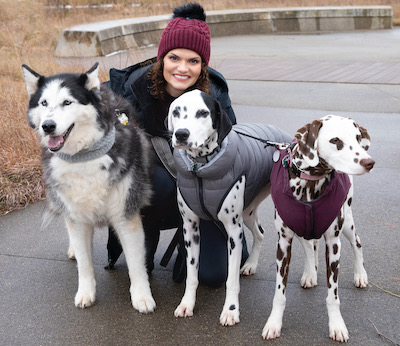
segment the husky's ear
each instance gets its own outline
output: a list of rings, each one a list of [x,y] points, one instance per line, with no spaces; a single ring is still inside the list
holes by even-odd
[[[86,80],[85,83],[85,85],[86,89],[90,90],[95,89],[100,89],[99,71],[99,64],[100,63],[96,62],[91,69],[81,76],[84,76]]]
[[[295,135],[300,150],[303,155],[305,161],[309,166],[314,167],[318,165],[319,161],[318,150],[317,152],[318,139],[317,141],[319,131],[322,126],[322,120],[314,120],[314,121],[306,125],[298,130]]]
[[[22,66],[23,74],[27,91],[30,98],[38,89],[40,79],[45,77],[40,75],[27,66],[27,65],[23,64]]]

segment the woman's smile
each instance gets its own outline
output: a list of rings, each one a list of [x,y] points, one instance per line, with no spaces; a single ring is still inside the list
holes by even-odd
[[[174,74],[174,77],[180,80],[186,80],[190,78],[189,76],[180,75],[176,74]]]

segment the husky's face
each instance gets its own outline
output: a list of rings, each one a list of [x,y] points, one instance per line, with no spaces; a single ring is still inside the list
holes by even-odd
[[[71,155],[89,146],[101,138],[104,132],[97,124],[98,107],[100,103],[100,84],[98,76],[98,64],[95,64],[89,71],[83,74],[61,74],[48,77],[41,76],[25,65],[22,67],[27,90],[30,98],[27,116],[30,126],[37,130],[43,145],[53,152],[62,151]]]

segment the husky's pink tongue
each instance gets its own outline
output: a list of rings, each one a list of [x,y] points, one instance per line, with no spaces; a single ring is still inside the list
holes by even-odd
[[[48,148],[50,149],[54,149],[59,147],[63,142],[63,136],[61,135],[59,136],[50,136],[48,142]]]

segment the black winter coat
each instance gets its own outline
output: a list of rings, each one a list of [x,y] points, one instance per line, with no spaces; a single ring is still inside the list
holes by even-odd
[[[127,99],[136,109],[138,113],[138,119],[140,123],[149,134],[153,136],[160,136],[165,138],[169,138],[169,134],[165,126],[164,121],[168,114],[168,110],[170,103],[175,99],[169,96],[165,102],[156,99],[150,94],[149,89],[151,86],[151,81],[148,77],[148,73],[152,66],[156,62],[156,58],[152,58],[120,70],[116,69],[110,69],[110,81],[105,83],[117,94]],[[228,88],[225,78],[217,71],[209,67],[211,96],[219,102],[231,120],[232,124],[236,124],[236,119],[228,93]]]

